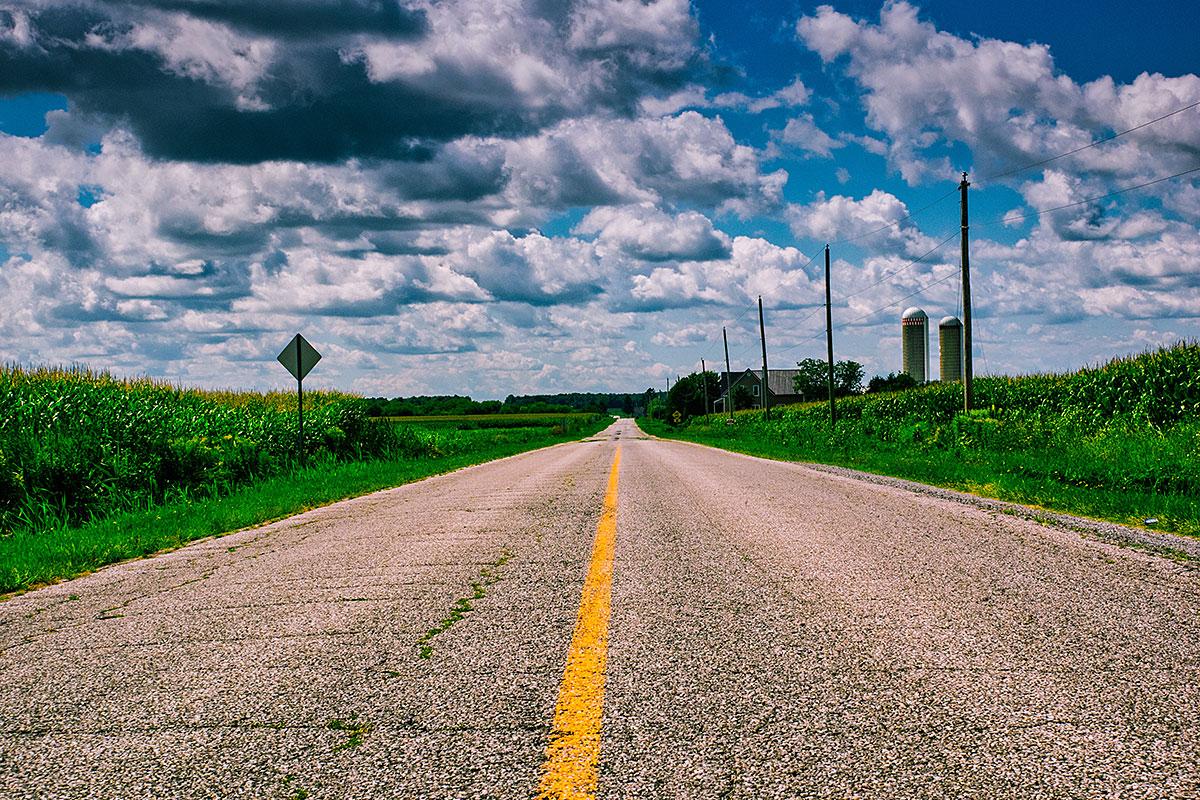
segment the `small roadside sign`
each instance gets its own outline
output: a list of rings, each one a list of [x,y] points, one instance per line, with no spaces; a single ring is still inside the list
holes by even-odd
[[[303,379],[321,359],[319,352],[298,332],[279,355],[277,360],[297,379],[298,409],[298,426],[297,447],[299,463],[302,468],[305,464],[303,413]]]
[[[277,360],[298,380],[302,380],[321,359],[321,354],[298,332],[279,355]]]

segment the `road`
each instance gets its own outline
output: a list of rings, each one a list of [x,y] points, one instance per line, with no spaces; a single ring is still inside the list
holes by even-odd
[[[1170,560],[1083,539],[1080,534],[898,488],[643,436],[631,421],[621,421],[593,440],[557,446],[356,499],[0,602],[0,798],[250,798],[545,797],[1200,798],[1200,571]]]

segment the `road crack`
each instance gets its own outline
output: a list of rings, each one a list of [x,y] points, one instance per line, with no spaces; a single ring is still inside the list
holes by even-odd
[[[513,555],[509,548],[505,547],[498,558],[482,568],[477,579],[471,583],[471,594],[458,598],[452,606],[448,615],[422,635],[417,643],[419,658],[430,659],[434,650],[432,641],[474,610],[473,603],[484,598],[488,588],[502,579],[502,569],[511,559]]]

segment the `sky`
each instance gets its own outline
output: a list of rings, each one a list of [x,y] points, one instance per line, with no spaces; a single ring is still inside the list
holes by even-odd
[[[305,384],[372,395],[469,394],[477,399],[565,391],[639,391],[722,361],[721,330],[727,327],[734,370],[759,364],[756,298],[762,297],[771,367],[825,355],[823,246],[830,244],[835,352],[881,375],[900,368],[900,314],[916,304],[934,320],[960,313],[958,180],[968,172],[976,374],[1064,371],[1200,335],[1200,171],[1200,90],[1195,43],[1200,4],[1100,2],[716,2],[708,0],[0,0],[0,360],[23,364],[73,364],[209,387],[284,388],[290,379],[274,356],[299,331],[325,356]],[[1060,156],[1137,126],[1113,140]]]

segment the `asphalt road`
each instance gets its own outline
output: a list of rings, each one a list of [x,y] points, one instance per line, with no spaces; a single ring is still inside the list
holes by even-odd
[[[0,603],[0,798],[257,798],[530,797],[576,779],[599,797],[1200,798],[1200,572],[1169,560],[1084,539],[1076,533],[906,490],[642,436],[624,420],[593,441],[558,446],[316,510],[276,524],[116,567]]]

